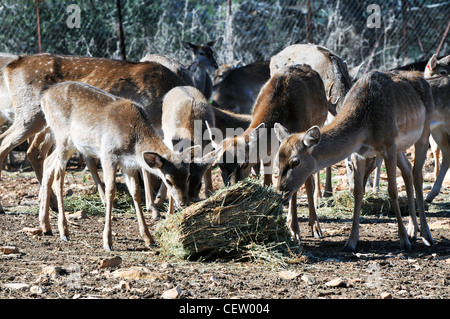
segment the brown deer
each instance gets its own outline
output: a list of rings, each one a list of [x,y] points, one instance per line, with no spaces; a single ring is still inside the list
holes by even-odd
[[[443,57],[442,59],[438,60],[436,55],[433,55],[428,62],[423,75],[430,85],[432,90],[435,106],[435,110],[431,124],[431,134],[433,139],[442,153],[442,164],[439,166],[439,156],[435,156],[435,163],[436,167],[435,171],[437,174],[436,179],[431,191],[426,197],[426,201],[431,203],[435,197],[439,194],[442,184],[450,165],[450,131],[449,127],[450,119],[450,56]]]
[[[174,73],[183,81],[184,85],[194,86],[194,83],[191,72],[180,62],[174,58],[165,55],[155,54],[146,54],[139,62],[156,62],[161,64],[170,70]]]
[[[269,61],[264,61],[260,62],[255,62],[241,67],[237,67],[230,70],[219,80],[213,85],[213,96],[212,100],[218,104],[220,108],[243,114],[251,114],[254,103],[262,86],[269,80],[270,76]]]
[[[431,121],[434,107],[431,88],[420,72],[383,72],[373,71],[360,78],[347,95],[342,108],[333,122],[321,129],[315,125],[302,133],[290,134],[281,125],[277,124],[278,136],[282,143],[280,147],[278,160],[280,172],[278,190],[285,193],[284,202],[288,201],[311,174],[323,168],[338,162],[352,155],[354,174],[354,213],[351,234],[344,247],[348,251],[354,251],[359,237],[359,220],[364,188],[364,176],[366,162],[372,160],[379,154],[384,158],[388,179],[388,191],[396,213],[401,248],[408,250],[412,247],[409,238],[415,238],[418,230],[413,192],[414,185],[420,218],[422,238],[427,245],[431,245],[433,241],[425,216],[422,184],[423,180],[422,171],[427,152]],[[400,168],[407,190],[410,215],[408,230],[404,226],[401,215],[396,184],[396,166]],[[415,145],[415,159],[413,168],[402,152],[411,146]]]
[[[190,201],[198,201],[203,177],[205,181],[205,194],[209,195],[213,190],[210,168],[214,160],[215,151],[207,152],[207,148],[210,147],[210,142],[202,135],[206,130],[206,122],[214,126],[215,121],[213,108],[199,90],[191,86],[182,86],[174,88],[168,92],[163,101],[162,128],[164,136],[164,142],[172,151],[180,151],[194,145],[200,146],[197,154],[193,154],[194,158],[190,165],[190,176],[189,189],[188,193]],[[172,200],[169,201],[169,213],[173,213],[173,207]]]
[[[249,163],[265,162],[266,169],[264,177],[264,183],[269,186],[272,182],[272,174],[266,170],[272,165],[272,160],[278,149],[278,142],[272,143],[274,123],[281,122],[293,131],[301,131],[312,125],[323,125],[327,117],[327,101],[322,80],[316,71],[312,70],[308,65],[296,65],[287,67],[274,74],[261,90],[255,103],[251,124],[240,136],[228,138],[221,143],[212,143],[217,147],[223,147],[219,153],[217,162],[221,170],[224,183],[229,183],[233,175],[236,182],[249,175]],[[313,198],[314,184],[311,176],[306,185],[310,214],[309,224],[315,236],[322,236],[315,210]],[[296,195],[289,204],[289,213],[288,223],[296,221]],[[239,150],[245,151],[245,156],[239,157]],[[262,131],[262,126],[267,129]],[[293,234],[297,236],[298,232]]]
[[[187,68],[191,73],[193,77],[195,87],[199,89],[204,95],[207,100],[209,100],[211,96],[212,92],[212,81],[208,73],[208,69],[218,69],[218,65],[214,57],[214,53],[212,48],[216,41],[215,40],[204,43],[196,45],[185,41],[181,41],[182,44],[186,49],[191,51],[193,56],[194,62]]]
[[[104,249],[112,251],[111,217],[115,192],[115,182],[117,167],[121,167],[128,188],[132,196],[138,220],[140,233],[147,245],[153,244],[154,241],[147,227],[140,203],[138,172],[143,169],[161,178],[178,206],[186,204],[188,199],[189,166],[184,155],[189,155],[192,150],[188,149],[182,154],[170,151],[149,122],[142,108],[133,102],[110,94],[84,83],[67,81],[43,89],[41,103],[45,119],[52,131],[55,142],[55,151],[46,159],[40,195],[41,201],[39,217],[43,232],[51,232],[49,220],[49,195],[54,179],[58,205],[58,227],[62,240],[67,240],[69,235],[64,214],[63,195],[63,183],[67,161],[76,151],[100,159],[103,168],[105,184],[106,210],[105,226],[103,234]]]
[[[335,53],[325,47],[311,44],[294,44],[287,47],[277,54],[272,57],[270,61],[270,73],[271,75],[280,68],[287,65],[298,64],[304,63],[310,65],[313,69],[319,73],[324,83],[325,90],[328,96],[329,118],[327,122],[330,122],[336,114],[342,107],[346,95],[352,86],[352,81],[346,63]],[[326,181],[324,193],[324,197],[328,197],[332,196],[332,176],[331,167],[326,167]],[[317,191],[320,196],[320,183],[317,183]]]
[[[27,139],[34,136],[27,153],[34,170],[39,181],[41,180],[43,162],[53,144],[52,139],[46,138],[48,134],[44,129],[46,125],[45,118],[40,106],[39,93],[43,87],[56,83],[67,81],[76,81],[89,84],[116,95],[128,98],[139,104],[156,130],[160,130],[161,125],[162,105],[163,96],[172,88],[183,84],[179,77],[161,64],[154,62],[135,62],[76,56],[67,56],[48,54],[20,56],[5,67],[5,79],[14,110],[15,116],[13,124],[0,137],[0,164],[2,164],[7,154],[15,147]],[[146,190],[147,208],[155,215],[159,210],[152,204],[151,191]],[[150,178],[147,172],[143,170],[145,182]]]

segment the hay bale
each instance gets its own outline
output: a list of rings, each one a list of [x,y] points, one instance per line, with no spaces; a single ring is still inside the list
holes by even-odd
[[[192,258],[231,257],[235,258],[247,254],[246,250],[255,244],[262,245],[272,242],[289,241],[290,235],[285,225],[286,221],[282,213],[283,207],[280,195],[270,188],[263,186],[258,180],[248,179],[227,187],[223,187],[205,200],[194,204],[175,214],[169,216],[158,225],[155,234],[162,250],[168,254],[183,258],[194,259]]]

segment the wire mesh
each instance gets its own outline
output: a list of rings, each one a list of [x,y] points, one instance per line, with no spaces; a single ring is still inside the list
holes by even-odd
[[[313,43],[323,45],[334,51],[344,59],[351,68],[363,62],[370,68],[387,69],[429,58],[437,50],[450,19],[450,0],[401,0],[397,1],[375,0],[362,1],[340,0],[267,0],[263,1],[245,0],[153,0],[121,0],[125,46],[127,59],[138,60],[147,53],[167,54],[187,64],[191,56],[182,46],[180,40],[198,43],[216,39],[215,50],[218,64],[240,61],[244,64],[268,59],[288,45],[295,43],[306,43],[309,35]],[[0,51],[18,54],[32,54],[38,52],[36,4],[38,3],[42,52],[115,58],[120,58],[116,1],[86,0],[0,0]],[[72,13],[68,8],[72,3],[79,6],[80,27],[68,27],[68,19]],[[376,5],[379,10],[379,26],[368,27],[368,21],[374,17],[372,12],[368,9],[368,5]],[[449,37],[442,43],[441,55],[450,54],[450,42]],[[311,15],[309,25],[308,11]]]

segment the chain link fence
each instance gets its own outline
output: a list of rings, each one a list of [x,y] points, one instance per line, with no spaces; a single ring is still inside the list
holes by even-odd
[[[450,0],[406,0],[390,1],[376,0],[362,1],[340,0],[321,1],[309,0],[197,0],[120,0],[126,56],[128,60],[138,60],[147,53],[167,54],[187,64],[191,58],[188,52],[181,46],[180,39],[199,44],[215,38],[216,58],[219,64],[240,61],[244,64],[268,59],[290,44],[310,42],[326,46],[342,57],[351,68],[365,62],[367,68],[389,69],[429,58],[440,47],[441,55],[450,54],[450,37],[443,37],[450,19]],[[0,0],[0,51],[17,54],[31,54],[39,52],[39,33],[42,52],[115,58],[121,58],[118,31],[118,1],[114,0]]]

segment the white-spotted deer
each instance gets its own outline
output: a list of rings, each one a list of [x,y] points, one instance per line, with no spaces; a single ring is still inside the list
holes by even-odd
[[[61,240],[67,240],[69,234],[64,214],[63,195],[63,183],[67,161],[76,151],[101,161],[105,183],[106,207],[105,225],[103,235],[104,249],[112,250],[111,216],[115,191],[115,182],[117,167],[121,167],[128,188],[132,196],[138,220],[140,233],[147,245],[153,244],[154,241],[147,227],[141,207],[138,178],[139,169],[143,169],[161,178],[177,205],[183,205],[188,201],[189,166],[182,154],[175,153],[168,149],[150,123],[141,107],[129,100],[123,99],[100,90],[84,83],[67,81],[43,89],[41,103],[45,119],[52,131],[55,142],[55,149],[45,161],[40,197],[41,201],[39,217],[43,232],[51,232],[49,220],[49,202],[50,192],[54,179],[59,213],[58,224]],[[185,150],[190,155],[191,149]]]
[[[200,146],[194,155],[190,165],[190,176],[189,189],[188,193],[190,201],[198,201],[203,177],[205,182],[205,194],[208,195],[213,191],[211,172],[211,166],[214,160],[215,150],[207,151],[210,143],[203,135],[206,130],[206,122],[213,126],[215,121],[213,108],[199,90],[191,86],[180,86],[169,91],[165,97],[163,103],[162,126],[165,144],[174,151],[181,151],[195,145]],[[172,200],[170,198],[169,207],[169,213],[173,212]]]
[[[439,193],[450,164],[450,78],[450,55],[438,60],[435,54],[429,61],[424,72],[424,76],[430,85],[432,90],[435,106],[435,110],[431,124],[431,134],[438,147],[442,152],[442,164],[439,166],[439,156],[435,156],[435,171],[437,174],[435,182],[432,189],[425,199],[430,204]]]
[[[135,62],[76,56],[67,56],[48,54],[20,56],[5,67],[5,79],[14,110],[15,116],[13,124],[0,137],[0,165],[2,164],[7,154],[15,147],[27,139],[34,136],[27,153],[29,159],[39,181],[41,181],[43,162],[53,144],[53,140],[48,138],[48,134],[44,129],[46,125],[45,118],[40,106],[39,95],[42,88],[49,85],[66,81],[76,81],[86,83],[118,96],[129,98],[140,105],[155,128],[159,130],[161,125],[162,103],[163,96],[172,88],[183,84],[179,77],[161,64],[154,62]],[[147,209],[151,210],[153,214],[157,214],[157,208],[153,205],[150,190],[146,189]],[[149,174],[144,171],[144,181],[150,179]]]
[[[423,181],[422,171],[427,153],[430,125],[434,108],[431,88],[420,72],[383,72],[373,71],[360,78],[347,95],[342,108],[332,123],[321,129],[315,125],[303,133],[291,134],[277,125],[283,133],[279,135],[281,142],[278,161],[280,169],[279,191],[285,192],[285,202],[290,199],[311,174],[323,168],[343,160],[353,154],[355,172],[354,189],[354,213],[351,234],[344,247],[348,251],[354,251],[359,237],[359,220],[364,188],[363,182],[365,170],[366,159],[372,159],[379,155],[384,158],[388,179],[388,191],[396,213],[401,249],[411,249],[410,238],[416,238],[418,227],[416,216],[413,186],[414,184],[421,225],[421,236],[426,244],[431,245],[433,241],[425,216],[422,185]],[[399,205],[396,181],[396,166],[400,168],[406,186],[410,215],[408,231],[403,224]],[[415,145],[415,159],[413,168],[402,152],[411,146]]]
[[[307,65],[296,65],[287,67],[274,74],[261,90],[256,101],[252,115],[252,121],[244,133],[239,136],[228,138],[220,143],[212,143],[223,149],[219,153],[217,162],[221,170],[224,183],[229,183],[233,175],[236,182],[249,175],[249,160],[254,164],[264,161],[265,165],[264,183],[269,186],[272,182],[272,175],[270,170],[279,145],[273,131],[275,123],[281,122],[292,131],[301,131],[312,125],[323,125],[327,117],[328,110],[326,96],[322,80],[318,74]],[[315,211],[313,196],[314,184],[311,176],[306,184],[310,214],[309,224],[314,235],[321,236],[321,231]],[[289,204],[289,216],[288,221],[295,236],[299,236],[296,205],[296,195]],[[239,151],[245,154],[240,158]],[[261,129],[263,125],[266,130]]]
[[[204,95],[207,100],[209,100],[211,96],[212,92],[212,81],[208,73],[208,69],[218,69],[218,65],[214,57],[214,53],[212,49],[216,41],[214,40],[206,43],[201,44],[197,45],[185,41],[181,41],[182,44],[186,49],[191,51],[194,59],[194,61],[188,68],[191,73],[193,77],[195,87],[199,89]]]

